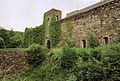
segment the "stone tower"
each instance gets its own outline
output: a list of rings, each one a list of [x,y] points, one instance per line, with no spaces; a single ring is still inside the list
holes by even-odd
[[[56,21],[61,20],[62,16],[62,12],[59,10],[53,8],[53,9],[50,10],[45,13],[44,16],[48,17],[47,18],[48,23],[50,23],[52,18],[52,17],[56,17]]]
[[[45,13],[44,14],[45,19],[44,17],[45,20],[46,18],[47,24],[46,28],[45,31],[46,29],[45,34],[45,47],[49,49],[52,47],[50,43],[51,43],[49,37],[49,26],[51,22],[52,17],[55,17],[56,18],[56,22],[57,21],[62,19],[62,12],[59,10],[53,8],[53,9],[50,10]]]

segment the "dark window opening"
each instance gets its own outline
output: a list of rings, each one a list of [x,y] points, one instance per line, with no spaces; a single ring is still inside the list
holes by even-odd
[[[107,44],[108,44],[108,37],[104,37],[104,43]]]
[[[48,18],[48,23],[50,19],[51,18]]]
[[[47,48],[50,49],[51,47],[50,42],[51,41],[47,40]]]
[[[59,18],[60,17],[56,16],[56,20],[59,20]]]
[[[83,48],[86,48],[86,41],[84,40],[82,40],[83,44]]]

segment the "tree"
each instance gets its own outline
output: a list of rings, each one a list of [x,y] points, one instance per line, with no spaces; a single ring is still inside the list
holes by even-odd
[[[1,28],[0,31],[0,37],[2,37],[5,43],[5,46],[8,47],[9,47],[10,42],[9,31],[3,28]]]
[[[21,33],[17,33],[16,35],[10,38],[10,47],[13,48],[17,48],[21,46],[22,44],[23,35]]]
[[[1,36],[0,39],[0,48],[4,48],[5,47],[5,43],[3,38]]]
[[[37,27],[32,30],[33,32],[33,43],[40,44],[38,45],[43,45],[45,40],[45,27],[42,25],[41,25]]]
[[[24,46],[25,47],[29,47],[27,46],[32,45],[33,41],[33,31],[32,30],[34,29],[30,28],[26,28],[25,30],[24,37],[24,44],[23,42]]]

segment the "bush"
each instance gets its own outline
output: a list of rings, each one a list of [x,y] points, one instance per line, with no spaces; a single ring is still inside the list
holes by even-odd
[[[47,53],[46,49],[42,48],[39,44],[34,44],[30,46],[29,47],[27,51],[28,55],[27,54],[27,59],[30,65],[31,64],[32,66],[36,66],[42,63],[45,59],[45,53]]]
[[[97,37],[94,37],[91,33],[88,40],[88,47],[93,48],[97,47],[98,45],[99,47],[99,44],[96,38]]]
[[[81,52],[82,55],[81,56],[83,61],[88,61],[90,56],[89,56],[88,52],[84,51]]]
[[[101,60],[101,51],[99,50],[93,49],[95,50],[91,50],[91,57],[99,61]]]
[[[88,62],[84,62],[79,68],[77,75],[77,81],[103,81],[104,77],[104,75],[101,65],[95,64],[91,63],[93,62],[86,63]]]
[[[0,39],[0,48],[4,48],[5,47],[5,43],[3,38],[1,36]]]
[[[110,78],[112,81],[120,81],[120,74],[119,76],[120,72],[120,45],[119,44],[117,45],[111,46],[108,51],[109,51],[108,54],[105,55],[102,60],[104,70],[106,75],[106,79]]]
[[[69,69],[73,67],[73,64],[75,64],[75,60],[77,60],[77,56],[75,50],[69,47],[70,46],[65,46],[62,50],[61,63],[61,69],[65,70],[63,69]]]

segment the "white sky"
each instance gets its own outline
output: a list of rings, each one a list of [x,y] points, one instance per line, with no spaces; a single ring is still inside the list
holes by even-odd
[[[12,29],[16,31],[25,31],[23,30],[27,27],[34,27],[42,24],[43,20],[43,16],[44,12],[45,12],[53,8],[55,8],[61,10],[63,14],[63,18],[65,17],[66,13],[68,13],[75,10],[79,10],[88,6],[95,3],[99,2],[101,0],[0,0],[0,27],[3,27],[7,29]]]

